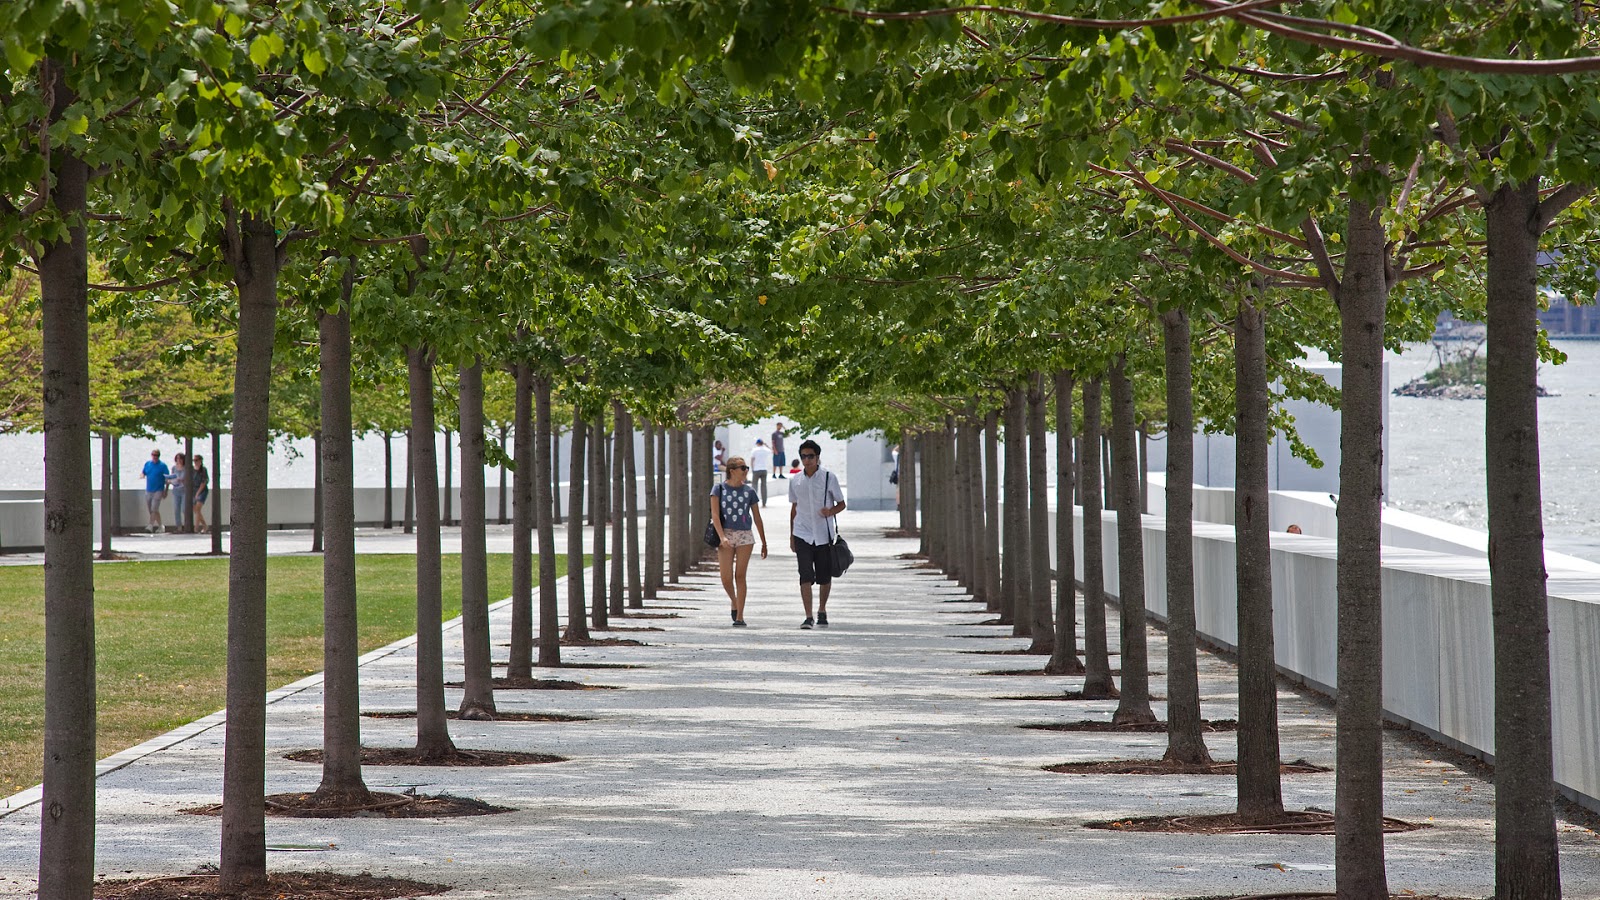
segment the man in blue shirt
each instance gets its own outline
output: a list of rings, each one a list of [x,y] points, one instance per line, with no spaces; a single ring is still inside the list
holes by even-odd
[[[161,461],[159,448],[152,451],[150,461],[145,463],[142,472],[146,482],[146,501],[149,520],[147,531],[155,534],[164,530],[160,509],[161,503],[165,496],[168,487],[169,467]]]

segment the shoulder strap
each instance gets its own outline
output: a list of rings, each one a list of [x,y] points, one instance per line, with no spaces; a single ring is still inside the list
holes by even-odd
[[[839,535],[836,516],[828,517],[833,537],[830,538],[830,545]],[[826,472],[824,492],[824,502],[826,502],[828,495],[828,487],[834,477],[830,469]]]

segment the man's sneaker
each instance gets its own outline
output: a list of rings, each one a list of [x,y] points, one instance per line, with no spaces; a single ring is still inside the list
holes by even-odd
[[[828,619],[825,612],[819,612],[816,617],[816,625],[819,627],[828,627]]]
[[[802,629],[811,629],[814,624],[813,618],[807,617],[802,623],[800,627]]]

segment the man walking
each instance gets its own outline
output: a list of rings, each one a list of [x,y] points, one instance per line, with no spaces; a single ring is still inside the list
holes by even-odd
[[[832,519],[847,507],[837,477],[820,466],[820,447],[814,440],[805,440],[799,450],[802,472],[789,484],[791,548],[797,555],[801,596],[805,614],[801,629],[829,626],[826,610],[832,580],[832,543],[836,523]],[[813,620],[812,584],[818,585],[816,616]]]
[[[779,422],[771,437],[772,441],[771,448],[774,457],[773,466],[776,473],[775,477],[779,479],[786,479],[785,472],[788,461],[786,456],[784,440],[785,432],[785,425]]]
[[[768,497],[767,490],[767,478],[773,463],[773,454],[762,439],[757,439],[754,448],[751,453],[749,463],[754,484],[760,495],[762,507],[766,505]]]
[[[169,467],[161,461],[159,448],[151,452],[151,459],[144,464],[142,474],[146,481],[146,499],[148,518],[147,532],[158,533],[164,529],[161,517],[160,506],[168,488]]]

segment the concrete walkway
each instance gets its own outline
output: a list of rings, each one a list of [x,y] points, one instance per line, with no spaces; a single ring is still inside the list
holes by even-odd
[[[1224,812],[1233,806],[1231,777],[1064,776],[1040,770],[1052,762],[1161,755],[1165,736],[1075,734],[1018,729],[1020,724],[1109,717],[1114,704],[993,699],[1076,687],[1079,679],[980,676],[984,670],[1036,668],[1041,658],[964,653],[1021,646],[1005,629],[975,624],[989,617],[940,576],[897,558],[916,543],[882,538],[892,514],[848,513],[843,524],[859,559],[829,604],[833,627],[802,632],[790,554],[752,563],[749,629],[733,629],[713,573],[698,573],[651,605],[681,618],[624,621],[666,630],[626,634],[651,646],[563,650],[566,660],[638,664],[635,669],[570,669],[558,676],[624,690],[500,692],[502,709],[593,715],[596,721],[558,724],[451,723],[462,748],[538,750],[570,757],[565,763],[504,769],[367,768],[369,786],[469,796],[517,809],[499,816],[444,820],[268,820],[269,843],[323,848],[270,853],[273,869],[317,868],[409,876],[454,885],[450,897],[739,898],[762,897],[1181,897],[1333,888],[1332,837],[1139,835],[1085,829],[1085,822],[1145,815]],[[99,873],[109,877],[184,873],[217,861],[219,822],[175,812],[220,799],[221,715],[110,759],[100,783]],[[1434,826],[1387,840],[1391,889],[1481,897],[1492,893],[1492,786],[1391,735],[1388,814]],[[270,708],[268,791],[311,790],[320,772],[280,754],[320,744],[320,682],[315,677],[277,692]],[[27,895],[36,864],[38,808],[27,793],[0,803],[0,896]],[[1281,695],[1284,758],[1332,765],[1332,714],[1328,703],[1285,690]],[[363,672],[364,706],[370,710],[411,709],[414,657],[409,640],[368,656]],[[1600,838],[1584,828],[1561,826],[1568,898],[1600,897]],[[1234,716],[1233,667],[1205,656],[1201,684],[1208,718]],[[1288,806],[1333,808],[1332,774],[1285,777]],[[409,746],[411,720],[364,720],[367,745]],[[445,634],[451,677],[459,677],[459,630]],[[1214,756],[1232,758],[1232,735],[1211,735]],[[496,643],[505,640],[509,610],[495,612]],[[1164,670],[1164,642],[1152,633],[1151,658]],[[785,518],[770,507],[778,539]]]

